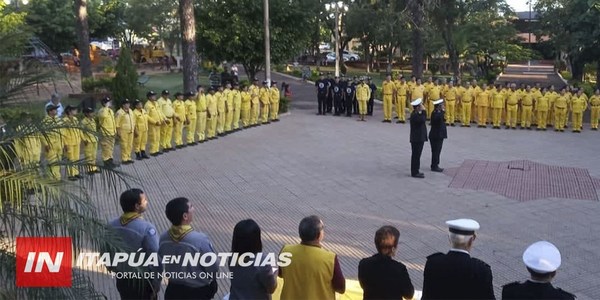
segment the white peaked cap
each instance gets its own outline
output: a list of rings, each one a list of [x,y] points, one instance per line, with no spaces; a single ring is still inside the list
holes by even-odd
[[[534,243],[527,248],[523,254],[523,261],[527,267],[538,273],[548,273],[553,272],[557,270],[561,264],[561,255],[559,251],[556,246],[549,242],[545,241],[539,241]]]
[[[439,99],[432,102],[434,105],[437,105],[444,102],[444,101],[443,99]]]
[[[457,219],[455,220],[445,221],[449,228],[449,231],[456,234],[465,235],[473,235],[477,229],[478,231],[480,227],[480,226],[478,222],[474,220],[470,219]]]
[[[413,106],[417,106],[421,104],[422,103],[422,99],[421,98],[417,98],[417,99],[411,102],[412,107]]]

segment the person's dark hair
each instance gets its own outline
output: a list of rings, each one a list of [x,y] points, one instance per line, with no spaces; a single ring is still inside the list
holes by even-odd
[[[555,276],[556,272],[557,271],[546,273],[540,273],[535,271],[528,267],[527,268],[527,269],[530,274],[532,279],[542,281],[550,280],[551,279]]]
[[[169,201],[166,206],[165,212],[167,219],[175,226],[180,226],[183,220],[183,214],[189,212],[189,204],[188,206],[189,200],[183,197],[179,197]]]
[[[120,199],[120,204],[122,208],[123,212],[134,212],[136,204],[139,204],[141,199],[141,194],[145,193],[140,189],[135,188],[127,190],[121,194]]]
[[[312,215],[302,219],[299,225],[299,235],[302,242],[309,242],[317,240],[321,231],[323,230],[323,225],[320,218],[316,215]]]
[[[234,228],[232,242],[232,252],[242,253],[246,253],[248,252],[256,254],[262,251],[261,230],[258,224],[254,220],[250,219],[239,221]]]
[[[393,226],[384,226],[376,231],[374,240],[376,248],[379,254],[390,255],[395,247],[397,247],[398,242],[400,234],[399,230]]]

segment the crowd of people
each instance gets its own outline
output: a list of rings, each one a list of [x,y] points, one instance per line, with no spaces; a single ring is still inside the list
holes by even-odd
[[[115,112],[112,107],[113,101],[107,97],[101,100],[102,106],[96,114],[90,107],[83,108],[83,117],[78,119],[78,108],[74,106],[63,107],[56,94],[45,108],[47,115],[42,122],[52,128],[44,137],[39,134],[28,134],[15,141],[15,151],[22,165],[39,165],[43,153],[49,166],[49,175],[56,180],[62,180],[61,166],[57,163],[64,158],[71,162],[78,162],[81,158],[80,150],[83,145],[83,159],[87,165],[86,173],[93,174],[99,172],[96,166],[98,147],[104,166],[111,168],[118,165],[114,157],[114,146],[117,141],[120,145],[120,163],[125,165],[134,163],[134,159],[141,160],[180,148],[196,145],[242,129],[279,121],[279,103],[281,95],[276,82],[272,80],[270,88],[267,80],[260,86],[256,78],[251,85],[243,86],[227,83],[218,87],[210,87],[207,92],[203,86],[198,86],[196,92],[176,93],[171,100],[169,90],[162,91],[160,97],[153,91],[148,91],[146,101],[123,99],[121,107]],[[72,166],[66,169],[67,179],[74,181],[83,178],[78,167]],[[25,115],[24,124],[16,130],[24,130],[31,119],[31,115]]]
[[[229,299],[270,299],[277,287],[277,275],[284,280],[280,299],[335,299],[335,293],[344,294],[346,287],[339,256],[323,247],[325,225],[319,216],[312,215],[302,219],[298,227],[301,243],[284,245],[279,253],[290,253],[290,263],[277,269],[259,263],[229,266],[232,273]],[[172,226],[162,234],[158,234],[155,226],[142,217],[148,206],[148,198],[141,189],[131,189],[124,192],[119,199],[124,214],[109,223],[134,252],[157,253],[161,257],[168,255],[183,255],[187,253],[216,253],[211,241],[206,234],[193,228],[192,224],[196,217],[195,208],[189,199],[180,197],[167,202],[165,213]],[[447,220],[450,249],[447,253],[435,253],[427,257],[424,272],[422,299],[494,299],[492,268],[482,260],[472,257],[471,252],[480,226],[477,221],[470,219]],[[400,231],[392,226],[384,226],[376,231],[374,241],[377,253],[361,260],[357,267],[358,279],[363,290],[363,299],[413,299],[415,289],[405,265],[393,259],[399,249]],[[555,287],[551,283],[561,263],[561,253],[552,243],[540,241],[529,246],[523,254],[523,262],[530,276],[529,280],[503,285],[502,299],[575,299],[574,295]],[[165,291],[165,299],[213,299],[218,289],[217,279],[209,276],[201,278],[170,278]],[[237,223],[233,231],[231,252],[240,254],[238,260],[243,260],[241,255],[247,253],[254,254],[256,258],[263,250],[260,226],[254,220],[248,219]],[[122,299],[154,299],[160,289],[160,281],[140,278],[117,278],[117,287]],[[218,272],[218,265],[194,266],[180,264],[170,264],[163,267],[166,272]],[[145,271],[162,272],[162,267]]]
[[[381,86],[383,109],[383,122],[391,124],[394,112],[398,123],[405,123],[408,104],[417,99],[422,99],[429,119],[433,110],[433,101],[444,98],[446,105],[446,124],[453,127],[457,123],[464,127],[470,127],[473,122],[484,129],[490,125],[495,129],[499,129],[503,126],[507,129],[530,129],[545,130],[549,127],[553,127],[555,131],[563,131],[570,125],[573,132],[580,132],[583,128],[583,114],[590,109],[590,128],[597,131],[600,115],[600,89],[596,89],[593,96],[588,97],[583,90],[568,86],[557,89],[553,86],[543,87],[538,83],[533,86],[522,84],[518,87],[515,82],[504,85],[483,84],[479,85],[475,79],[471,82],[451,81],[430,77],[424,85],[419,78],[413,77],[407,82],[406,78],[400,75],[394,81],[391,75],[387,75]],[[377,87],[367,78],[354,78],[354,81],[347,81],[343,78],[325,78],[322,73],[320,79],[316,81],[317,97],[319,105],[318,114],[332,113],[332,108],[336,116],[345,112],[348,117],[354,113],[360,115],[359,120],[364,121],[364,115],[372,115],[373,100]]]

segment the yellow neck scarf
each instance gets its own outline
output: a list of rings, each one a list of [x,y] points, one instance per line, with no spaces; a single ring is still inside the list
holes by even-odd
[[[141,214],[140,214],[137,212],[125,212],[120,218],[120,222],[122,226],[124,226],[128,224],[130,222],[138,218],[141,218]]]
[[[178,226],[171,226],[171,227],[168,231],[170,237],[176,242],[180,242],[187,234],[193,230],[191,226],[192,225],[180,225]]]

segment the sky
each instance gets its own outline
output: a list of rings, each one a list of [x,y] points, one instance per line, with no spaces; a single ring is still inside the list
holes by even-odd
[[[525,0],[506,0],[507,3],[512,7],[515,12],[524,11],[529,11],[529,6],[527,2],[529,1]],[[535,5],[536,1],[534,0],[533,1],[532,7]]]

